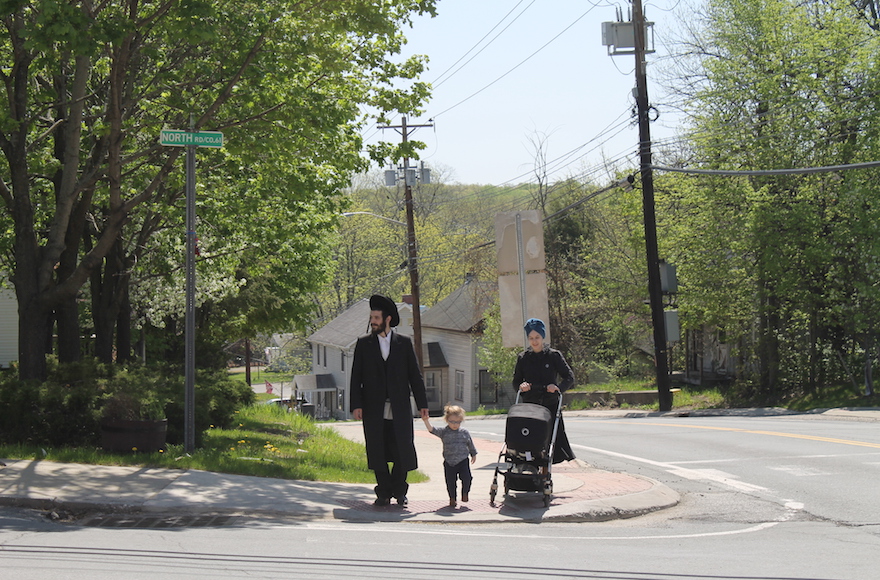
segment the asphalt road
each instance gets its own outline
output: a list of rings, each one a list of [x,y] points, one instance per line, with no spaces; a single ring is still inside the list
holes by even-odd
[[[566,523],[469,525],[385,523],[251,521],[231,526],[166,530],[106,529],[49,523],[33,511],[0,511],[0,579],[209,578],[390,578],[439,577],[472,578],[573,578],[635,580],[749,579],[754,580],[865,580],[879,577],[880,554],[880,424],[805,416],[783,417],[764,416],[603,418],[599,416],[566,416],[566,426],[578,457],[602,468],[641,474],[664,482],[683,496],[679,506],[641,517],[601,523]],[[500,419],[470,422],[469,429],[483,438],[499,437],[504,423]]]

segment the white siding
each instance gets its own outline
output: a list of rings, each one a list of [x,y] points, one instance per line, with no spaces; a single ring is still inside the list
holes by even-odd
[[[8,288],[0,288],[0,367],[9,367],[11,362],[18,360],[18,320],[17,303],[13,289]]]

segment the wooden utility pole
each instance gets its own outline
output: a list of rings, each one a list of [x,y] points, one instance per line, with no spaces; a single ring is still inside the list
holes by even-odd
[[[643,196],[643,208],[647,261],[649,298],[652,316],[656,376],[660,411],[668,411],[672,409],[672,396],[668,371],[667,342],[662,294],[656,224],[650,128],[645,52],[646,42],[646,25],[641,0],[633,0],[633,18],[635,53],[636,95],[639,135],[640,171]]]

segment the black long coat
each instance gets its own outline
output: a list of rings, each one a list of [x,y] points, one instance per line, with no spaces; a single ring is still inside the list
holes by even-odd
[[[522,352],[518,356],[512,383],[515,390],[519,390],[519,386],[523,382],[531,383],[531,390],[521,394],[521,401],[540,404],[550,409],[554,417],[558,407],[558,399],[556,395],[548,393],[546,389],[547,385],[554,384],[559,388],[560,394],[573,386],[575,381],[573,372],[560,351],[545,346],[542,351],[535,352],[530,349]],[[574,454],[571,448],[566,434],[562,417],[560,415],[553,459],[553,463],[574,459]]]
[[[411,339],[392,331],[390,351],[387,361],[382,358],[378,337],[372,334],[358,339],[355,348],[351,372],[350,391],[350,409],[362,408],[363,423],[368,463],[370,470],[392,459],[395,446],[398,465],[408,471],[416,469],[418,465],[414,443],[413,420],[410,398],[411,393],[419,409],[427,408],[428,404],[423,378],[420,371]],[[386,441],[383,416],[386,398],[390,399],[392,408],[394,441]]]

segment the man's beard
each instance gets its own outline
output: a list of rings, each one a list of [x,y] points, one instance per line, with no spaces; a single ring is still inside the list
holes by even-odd
[[[376,325],[371,324],[371,332],[375,335],[379,335],[385,332],[387,327],[385,321],[382,321],[380,324]]]

